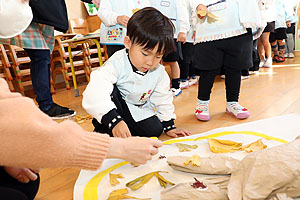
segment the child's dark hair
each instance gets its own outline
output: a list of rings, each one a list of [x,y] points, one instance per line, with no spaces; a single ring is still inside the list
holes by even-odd
[[[165,55],[175,50],[174,39],[173,40],[174,34],[174,26],[170,20],[159,11],[156,9],[151,7],[147,7],[138,11],[132,16],[128,22],[127,27],[127,34],[134,45],[135,44],[142,45],[145,50],[152,50],[158,45],[157,53]]]

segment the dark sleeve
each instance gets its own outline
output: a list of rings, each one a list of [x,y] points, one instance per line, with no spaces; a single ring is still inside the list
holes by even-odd
[[[111,130],[122,120],[124,119],[118,114],[118,113],[116,109],[115,108],[111,110],[106,114],[102,116],[101,123],[105,125]]]
[[[163,129],[165,133],[168,132],[168,131],[176,128],[174,124],[174,119],[172,119],[168,121],[164,121],[162,122],[163,128]]]
[[[92,0],[81,0],[81,1],[92,4]]]

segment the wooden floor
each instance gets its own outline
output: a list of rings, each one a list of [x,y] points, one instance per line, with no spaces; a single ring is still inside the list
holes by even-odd
[[[225,97],[224,80],[217,76],[211,96],[210,107],[211,120],[207,122],[201,122],[196,119],[194,115],[194,111],[197,101],[197,86],[193,86],[183,91],[183,93],[174,100],[177,117],[176,124],[178,128],[190,130],[194,134],[196,134],[220,127],[229,126],[285,114],[290,113],[300,113],[300,51],[294,59],[289,59],[285,62],[271,69],[265,68],[261,69],[258,74],[251,75],[250,79],[243,80],[241,88],[240,104],[248,108],[251,114],[249,118],[245,120],[239,120],[224,112],[226,104]],[[36,199],[41,200],[72,200],[73,188],[76,180],[79,173],[79,169],[43,169],[41,173],[41,186]],[[78,115],[85,115],[86,113],[81,106],[82,96],[75,98],[73,95],[73,90],[68,91],[63,89],[53,96],[56,103],[69,107],[77,111]],[[91,122],[89,121],[80,125],[85,129],[91,131],[92,127]],[[85,84],[79,87],[81,94],[85,87]],[[164,135],[160,137],[163,141],[168,138]]]

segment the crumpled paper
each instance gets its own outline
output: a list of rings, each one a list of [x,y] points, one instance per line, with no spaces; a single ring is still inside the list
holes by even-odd
[[[284,193],[289,197],[296,197],[300,196],[300,140],[296,140],[289,143],[268,149],[251,153],[244,158],[238,165],[236,169],[232,172],[230,181],[228,187],[228,196],[230,200],[261,200],[270,198],[278,193]]]
[[[225,185],[227,186],[228,180],[229,182],[229,177],[227,176],[224,176],[220,177],[211,177],[208,179],[200,180],[208,187],[204,189],[195,189],[195,188],[191,186],[193,182],[181,183],[177,184],[174,186],[168,189],[161,191],[161,200],[195,200],[199,199],[216,200],[226,200],[228,199],[226,193],[227,193]]]
[[[224,156],[225,155],[212,155],[214,156],[206,157],[201,157],[201,164],[199,168],[198,166],[186,165],[183,162],[191,158],[187,156],[171,156],[167,158],[167,162],[169,166],[176,170],[192,173],[209,174],[222,175],[226,175],[231,174],[231,173],[233,169],[237,165],[239,161],[233,158]]]

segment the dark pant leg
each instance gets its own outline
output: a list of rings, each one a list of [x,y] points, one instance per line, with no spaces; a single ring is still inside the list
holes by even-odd
[[[38,191],[40,182],[40,178],[39,178],[35,181],[31,181],[28,183],[22,183],[12,177],[5,172],[3,168],[0,168],[0,199],[15,200],[33,200],[36,195]]]
[[[24,49],[27,53],[31,60],[30,69],[31,77],[33,88],[37,96],[36,99],[37,103],[38,102],[40,109],[44,111],[50,109],[50,105],[53,104],[52,95],[50,89],[51,85],[50,84],[50,52],[49,50],[29,49]]]
[[[189,63],[187,63],[180,59],[179,61],[180,71],[180,79],[187,79],[189,74]]]
[[[126,103],[122,98],[121,94],[116,86],[114,86],[114,89],[111,95],[112,100],[116,106],[118,114],[123,118],[129,129],[133,137],[134,136],[142,136],[149,137],[156,136],[156,137],[160,136],[163,130],[162,124],[156,116],[151,117],[138,122],[135,122],[130,112]],[[106,133],[110,135],[111,136],[113,136],[112,132],[106,125],[102,124],[101,124],[95,119],[94,118],[92,122],[95,128],[94,130],[95,132]]]
[[[210,99],[211,89],[212,89],[215,78],[216,75],[220,74],[220,70],[222,69],[217,69],[213,70],[199,70],[199,75],[200,75],[198,87],[198,99],[201,100],[206,101]]]
[[[107,47],[107,51],[108,57],[111,57],[115,52],[120,50],[126,47],[122,46],[124,45],[106,45]]]
[[[238,102],[240,90],[241,80],[241,70],[228,67],[225,66],[224,68],[225,72],[225,80],[226,92],[226,96],[227,102],[231,102],[234,101]]]

